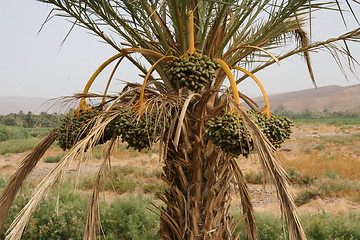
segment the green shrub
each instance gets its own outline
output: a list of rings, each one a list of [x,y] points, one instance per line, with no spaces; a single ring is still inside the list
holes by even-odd
[[[3,176],[0,175],[0,193],[5,186],[6,186],[6,182]]]
[[[40,142],[40,139],[34,138],[30,138],[28,139],[15,139],[2,142],[0,142],[0,155],[3,155],[9,153],[19,153],[24,152],[33,148]]]
[[[306,147],[304,151],[305,153],[306,154],[311,154],[312,150],[312,149],[308,147],[307,148]]]
[[[311,177],[307,175],[304,175],[299,172],[294,168],[290,168],[288,169],[287,170],[287,174],[289,179],[291,183],[296,184],[303,185],[307,185],[305,186],[312,184],[318,178],[314,177]]]
[[[323,212],[315,215],[306,215],[301,217],[301,222],[305,231],[308,240],[355,240],[360,239],[360,214],[351,213],[347,215],[334,215]],[[281,218],[275,215],[266,213],[267,214],[256,214],[256,223],[258,236],[258,240],[287,240],[288,238],[287,234],[283,232]],[[240,239],[247,239],[245,227],[242,223],[235,231],[240,232]],[[236,214],[235,218],[236,220],[240,217]]]
[[[132,195],[125,199],[115,201],[109,206],[107,206],[103,209],[101,218],[105,237],[108,240],[128,239],[135,240],[150,239],[148,240],[161,239],[156,235],[159,228],[159,220],[157,215],[145,208],[150,205],[150,200],[140,195]]]
[[[263,182],[263,174],[260,172],[254,172],[250,171],[252,172],[245,174],[245,179],[247,183],[256,184],[262,184]]]
[[[332,161],[333,160],[335,159],[336,155],[337,154],[333,153],[329,155],[328,158],[328,159]]]
[[[350,145],[354,143],[355,141],[359,141],[360,139],[360,134],[353,134],[351,135],[346,135],[340,136],[342,135],[330,136],[321,136],[320,139],[321,140],[326,143],[333,143],[339,145]]]
[[[44,137],[50,132],[51,128],[32,128],[28,129],[30,131],[30,135],[33,137],[38,138],[42,138]]]
[[[43,161],[46,163],[58,163],[64,155],[65,154],[61,154],[54,156],[50,156],[46,157]]]
[[[86,221],[88,206],[88,202],[84,194],[76,193],[66,187],[60,191],[59,211],[56,212],[57,191],[55,191],[43,200],[36,209],[25,229],[22,240],[43,240],[82,239]],[[99,239],[115,240],[122,239],[129,239],[133,240],[142,239],[160,239],[157,235],[159,227],[159,217],[154,213],[147,209],[150,205],[150,199],[144,197],[140,195],[132,195],[127,198],[115,200],[112,204],[100,203],[100,213],[103,232],[99,234]],[[26,190],[21,192],[17,197],[9,213],[9,217],[6,223],[4,231],[0,236],[0,239],[5,239],[5,233],[11,222],[20,210],[25,206],[29,199],[30,193]]]
[[[272,214],[267,213],[264,213],[260,214],[256,214],[256,223],[258,238],[258,240],[283,240],[287,239],[287,237],[284,233],[282,226],[282,222],[280,218],[280,217],[277,216]],[[244,225],[242,224],[236,228],[236,232],[240,232],[240,239],[247,239],[246,229]],[[240,216],[239,215],[235,215],[235,221],[237,221]]]
[[[22,127],[11,126],[7,126],[0,124],[0,141],[5,141],[13,139],[25,139],[29,138],[29,134],[28,130]]]
[[[82,239],[86,216],[87,204],[85,204],[84,198],[80,195],[66,189],[60,191],[59,211],[55,212],[56,206],[56,197],[52,195],[44,199],[38,206],[25,229],[24,233],[21,239],[24,240],[48,240],[71,239]],[[27,202],[29,200],[28,193],[22,193],[16,199],[9,213],[9,218],[5,226],[5,231],[9,227],[10,221],[12,221],[16,215]],[[0,237],[0,239],[4,239],[4,233]]]
[[[295,204],[298,206],[304,205],[305,204],[311,201],[311,200],[316,198],[322,196],[321,191],[320,193],[318,189],[309,189],[311,190],[306,190],[299,194],[298,194],[294,200]]]
[[[163,192],[166,188],[167,190],[167,185],[162,181],[156,180],[158,181],[152,181],[146,182],[140,186],[145,194],[146,193],[153,194]]]
[[[345,215],[334,215],[323,212],[317,215],[307,216],[303,217],[303,225],[306,232],[309,240],[327,240],[331,239],[342,240],[353,240],[360,239],[360,215],[352,213]]]
[[[325,149],[325,145],[322,143],[315,145],[314,148],[315,149],[319,151],[321,151]]]
[[[332,170],[328,170],[325,174],[325,177],[332,179],[335,179],[339,177],[339,175],[336,171]]]
[[[316,184],[318,189],[322,191],[325,196],[337,196],[343,192],[357,192],[360,197],[360,183],[356,181],[352,181],[347,179],[335,178],[337,179],[327,179],[323,181],[321,181]]]

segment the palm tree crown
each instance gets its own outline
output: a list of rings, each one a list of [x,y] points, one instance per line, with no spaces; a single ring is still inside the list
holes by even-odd
[[[95,145],[107,142],[106,156],[95,183],[86,228],[84,239],[97,239],[99,219],[96,202],[98,198],[100,180],[106,168],[111,150],[118,136],[130,146],[139,150],[150,147],[153,143],[160,141],[162,158],[164,163],[162,178],[169,187],[160,198],[167,207],[159,207],[161,239],[237,239],[234,230],[237,225],[229,215],[229,203],[231,186],[235,183],[242,200],[242,211],[249,239],[257,239],[254,215],[248,189],[236,158],[241,155],[247,157],[256,150],[265,174],[276,187],[283,215],[289,231],[290,239],[306,239],[289,192],[285,172],[280,163],[275,149],[289,137],[291,123],[286,119],[271,115],[269,102],[264,88],[255,73],[296,54],[304,55],[311,80],[316,85],[309,54],[314,50],[321,49],[329,50],[340,64],[340,56],[345,56],[350,64],[357,64],[348,47],[347,42],[358,42],[360,38],[360,27],[333,38],[318,42],[312,42],[307,31],[314,11],[338,10],[343,17],[343,3],[337,1],[290,0],[286,1],[270,0],[225,0],[221,1],[205,0],[82,0],[38,0],[55,6],[47,21],[54,16],[68,18],[76,26],[85,28],[115,49],[116,53],[99,67],[85,85],[84,92],[74,97],[80,99],[79,108],[64,119],[63,124],[56,129],[25,158],[21,167],[10,180],[0,199],[0,219],[5,219],[15,195],[24,180],[50,145],[57,139],[62,149],[71,149],[53,170],[38,186],[33,197],[20,213],[12,225],[6,239],[19,239],[27,221],[42,197],[73,159],[80,157]],[[115,96],[108,94],[109,84],[125,57],[142,72],[140,78],[144,84],[129,83]],[[237,84],[248,78],[254,80],[263,93],[266,104],[263,109],[259,109],[254,101],[238,91]],[[100,72],[116,60],[117,62],[102,95],[89,94],[90,87]],[[102,103],[91,107],[85,100],[90,97],[100,98]],[[352,7],[357,1],[346,0],[346,9],[357,19]],[[147,69],[142,61],[136,58],[136,54],[141,54],[151,67]],[[243,108],[243,102],[247,103],[250,109]],[[0,228],[5,222],[0,221]]]

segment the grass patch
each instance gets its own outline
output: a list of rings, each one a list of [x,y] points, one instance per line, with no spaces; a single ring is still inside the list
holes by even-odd
[[[23,240],[38,239],[56,240],[59,239],[82,239],[83,231],[85,224],[87,205],[84,197],[80,194],[72,192],[67,189],[60,190],[60,196],[59,209],[58,213],[55,211],[56,207],[56,194],[49,196],[40,203],[30,220],[21,239]],[[5,230],[1,236],[0,234],[0,239],[5,239],[4,233],[9,226],[11,221],[27,202],[29,199],[29,192],[25,191],[17,197],[10,211],[8,220],[5,226]]]
[[[360,214],[351,213],[347,215],[334,215],[323,212],[316,215],[312,215],[304,216],[302,220],[303,226],[309,240],[327,240],[331,239],[342,240],[353,240],[360,239]]]
[[[245,174],[245,179],[247,183],[254,184],[262,184],[263,182],[263,173],[258,171],[259,172],[255,172],[251,171],[251,172]]]
[[[345,179],[337,178],[335,179],[327,179],[320,181],[316,183],[317,188],[321,191],[323,196],[336,197],[349,197],[353,201],[360,202],[360,183],[357,181],[353,181]]]
[[[320,139],[322,141],[325,143],[331,143],[339,145],[350,145],[354,143],[356,141],[360,141],[360,134],[351,134],[353,135],[348,135],[330,136],[321,136]]]
[[[73,191],[66,185],[60,192],[59,211],[56,213],[57,195],[57,191],[54,191],[40,203],[30,220],[21,239],[25,240],[44,239],[48,240],[69,239],[82,239],[87,213],[89,203],[85,194]],[[144,239],[161,239],[156,235],[159,228],[159,221],[158,216],[147,209],[150,205],[150,201],[153,200],[140,195],[131,195],[126,198],[118,199],[109,204],[100,201],[100,212],[102,223],[102,232],[98,239],[116,240],[121,239],[130,239],[137,240]],[[29,193],[26,189],[17,197],[9,213],[9,217],[2,234],[0,234],[0,239],[5,239],[5,233],[11,222],[29,199]]]
[[[1,191],[6,185],[6,181],[4,177],[0,175],[0,193]]]
[[[304,153],[307,154],[311,154],[312,153],[312,149],[309,147],[308,147],[304,149]]]
[[[295,198],[295,202],[298,207],[309,202],[313,199],[320,197],[347,197],[351,200],[355,202],[360,202],[360,183],[356,181],[353,181],[337,177],[335,178],[329,178],[316,181],[312,187],[305,190],[299,193]]]
[[[31,138],[27,139],[17,139],[0,142],[0,155],[3,155],[9,153],[21,153],[31,149],[37,145],[41,140],[42,139],[34,138]]]
[[[31,137],[38,138],[42,138],[46,136],[51,130],[51,128],[30,128],[29,130],[28,128]]]
[[[119,194],[126,193],[131,193],[135,191],[136,187],[140,185],[139,182],[131,178],[117,178],[113,179],[110,177],[105,177],[100,184],[100,190],[103,191],[111,191],[115,192]],[[94,185],[95,181],[95,177],[87,177],[82,180],[81,184],[81,188],[86,189],[92,189]]]
[[[289,179],[291,183],[301,185],[305,185],[307,186],[313,183],[318,178],[314,177],[311,177],[307,175],[304,175],[299,172],[294,168],[291,168],[287,169],[287,174]]]
[[[150,182],[145,182],[141,187],[144,193],[154,194],[162,192],[166,189],[167,189],[167,185],[164,182],[160,181],[152,181]]]
[[[141,195],[131,195],[124,199],[114,201],[110,206],[105,206],[101,215],[103,229],[107,240],[127,239],[138,240],[151,240],[160,239],[160,237],[156,235],[159,228],[159,220],[157,215],[145,208],[150,207],[151,199],[145,197]]]
[[[360,125],[360,119],[358,118],[326,118],[322,119],[290,119],[294,122],[293,123],[298,125],[305,124],[325,124],[338,126],[351,125]]]
[[[325,177],[331,179],[335,179],[340,177],[338,173],[336,171],[332,170],[327,170],[329,171],[325,172]]]
[[[320,189],[313,188],[311,189],[309,189],[302,192],[295,197],[294,201],[297,206],[301,206],[307,203],[316,198],[320,197],[323,194],[318,190]]]
[[[29,138],[30,135],[28,130],[22,127],[14,126],[7,126],[0,124],[0,142],[3,141],[5,141],[13,139],[25,139]]]
[[[50,156],[46,157],[43,161],[46,163],[58,163],[64,155],[64,153],[61,153],[61,154],[54,156]]]
[[[309,176],[320,178],[325,176],[327,172],[336,171],[337,175],[343,178],[354,180],[360,180],[360,161],[359,157],[352,155],[343,155],[324,152],[324,154],[319,154],[315,151],[309,154],[302,154],[294,155],[291,160],[284,159],[283,165],[286,169],[293,168],[300,172],[304,175]]]
[[[320,151],[324,150],[325,149],[325,145],[322,143],[315,145],[314,148],[315,150]]]
[[[308,240],[331,240],[329,239],[338,240],[353,240],[360,239],[360,214],[351,213],[346,215],[335,215],[324,212],[314,215],[305,215],[301,217],[301,222],[305,231]],[[266,213],[256,214],[256,223],[259,240],[289,240],[287,233],[283,231],[281,218],[272,214]],[[240,225],[236,230],[240,233],[240,239],[247,239],[245,227],[244,225]],[[235,220],[242,216],[236,215]]]

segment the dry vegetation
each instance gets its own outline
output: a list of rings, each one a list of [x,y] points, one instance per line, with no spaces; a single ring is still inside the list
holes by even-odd
[[[292,136],[279,151],[285,168],[292,184],[292,191],[301,214],[304,218],[307,233],[314,237],[308,239],[322,239],[311,223],[321,226],[322,218],[337,222],[338,225],[350,224],[353,218],[357,219],[360,212],[360,125],[346,126],[338,126],[323,124],[298,124],[294,127]],[[110,204],[119,204],[135,194],[139,196],[144,196],[157,204],[162,204],[156,200],[155,194],[164,190],[166,186],[160,179],[163,165],[157,158],[158,149],[139,152],[125,148],[123,144],[119,143],[119,147],[113,152],[111,159],[111,167],[104,177],[101,186],[101,196],[102,204],[108,204],[104,209],[111,208]],[[270,185],[263,186],[264,178],[257,158],[253,155],[248,158],[239,158],[238,162],[242,169],[250,187],[253,202],[259,223],[259,231],[260,239],[282,239],[282,231],[276,224],[279,219],[269,216],[275,213],[279,217],[280,211],[274,187]],[[81,194],[84,199],[88,198],[95,179],[95,174],[102,162],[101,146],[97,146],[87,161],[81,164],[80,175],[76,174],[79,162],[74,162],[67,171],[67,177],[63,186],[68,189],[73,187],[76,181],[78,190],[73,193]],[[54,167],[64,154],[57,146],[53,145],[45,155],[30,177],[24,189],[30,189]],[[15,171],[26,152],[0,155],[1,178],[3,182]],[[233,214],[237,215],[241,205],[240,199],[234,192],[233,197]],[[141,201],[140,197],[134,197],[132,201],[131,209]],[[129,229],[125,232],[140,236],[139,229]],[[331,233],[326,233],[321,231],[325,240]],[[36,217],[41,217],[44,210],[40,209]],[[157,217],[149,212],[151,220]],[[138,208],[139,214],[146,209],[144,205],[142,210]],[[264,221],[267,225],[262,227]],[[108,222],[108,228],[112,231]],[[329,229],[325,231],[339,230]],[[131,206],[125,204],[126,208]],[[112,211],[103,214],[110,214]],[[147,203],[149,208],[153,208]],[[353,228],[357,228],[356,223]]]
[[[331,209],[331,203],[342,198],[352,210],[360,211],[360,126],[356,125],[350,126],[338,126],[323,124],[298,124],[294,127],[292,136],[280,150],[283,164],[289,175],[297,202],[299,206],[310,202],[315,199],[331,199],[316,208],[325,209],[330,212],[336,212],[336,209]],[[140,152],[128,149],[123,145],[119,143],[119,147],[112,154],[112,166],[104,178],[101,188],[104,193],[104,199],[111,200],[125,193],[140,193],[153,195],[157,192],[163,190],[165,186],[160,179],[162,164],[157,158],[157,149]],[[247,181],[252,184],[251,189],[255,204],[255,208],[261,211],[272,211],[279,212],[274,190],[271,186],[267,186],[264,191],[262,186],[263,178],[259,163],[254,155],[247,159],[241,157],[238,161],[245,175]],[[75,170],[80,166],[75,161],[68,171],[69,177],[78,182],[78,187],[84,191],[90,190],[95,178],[95,173],[100,165],[102,156],[100,146],[93,152],[89,161],[82,164],[80,177],[74,174]],[[31,175],[32,179],[39,179],[47,174],[63,155],[62,151],[54,145],[45,155],[39,165]],[[10,174],[15,170],[21,159],[24,154],[6,154],[0,156],[1,175],[5,176]],[[235,194],[233,195],[235,205],[239,200]]]
[[[282,152],[283,158],[284,159],[283,163],[286,168],[295,168],[302,174],[319,178],[326,176],[332,175],[353,180],[360,180],[360,127],[356,126],[350,127],[339,127],[325,125],[297,127],[291,139],[283,147],[290,150],[290,152]]]

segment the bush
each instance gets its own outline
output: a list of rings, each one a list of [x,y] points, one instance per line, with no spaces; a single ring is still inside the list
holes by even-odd
[[[34,213],[25,229],[24,233],[21,239],[26,240],[34,239],[41,240],[75,239],[82,239],[85,223],[87,206],[81,195],[69,191],[67,189],[60,191],[60,200],[58,213],[55,211],[56,207],[56,196],[50,196],[42,201],[37,208]],[[5,232],[9,225],[16,215],[29,200],[26,193],[22,193],[19,197],[17,197],[9,213],[9,218],[5,226]],[[0,239],[4,239],[4,233],[0,237]]]
[[[262,184],[263,182],[263,176],[262,172],[254,172],[250,171],[252,172],[245,174],[245,179],[247,183],[254,184]]]
[[[305,204],[311,201],[311,200],[321,196],[322,195],[320,191],[316,189],[312,189],[310,190],[306,190],[298,195],[294,200],[294,201],[297,206],[300,206]]]
[[[330,170],[326,171],[324,175],[326,175],[324,176],[330,179],[334,179],[339,178],[339,174],[335,171],[333,170]]]
[[[30,128],[29,131],[30,131],[30,135],[33,137],[38,138],[42,138],[46,136],[51,130],[51,128]]]
[[[32,138],[28,138],[30,139],[17,139],[9,140],[4,142],[0,142],[0,155],[6,154],[9,153],[19,153],[24,152],[33,148],[40,142],[40,139]]]
[[[282,226],[282,222],[280,218],[272,214],[264,213],[262,214],[256,214],[256,223],[258,238],[258,240],[284,240],[288,238],[284,235],[284,232]],[[240,239],[247,239],[247,235],[245,226],[242,224],[237,227],[236,232],[241,232],[239,240]],[[238,216],[235,216],[235,221],[237,221],[240,216],[236,215]]]
[[[4,177],[0,175],[0,193],[5,186],[6,186],[6,182],[4,178],[2,178]]]
[[[133,195],[124,200],[117,200],[103,209],[101,218],[102,220],[102,226],[104,231],[105,239],[109,240],[126,239],[136,240],[149,239],[149,240],[160,239],[157,235],[157,232],[159,228],[159,217],[145,208],[150,204],[150,200],[139,195],[137,196]]]
[[[58,163],[64,155],[65,154],[58,154],[60,155],[53,156],[49,156],[44,159],[44,162],[47,163]]]
[[[7,126],[3,125],[0,124],[0,141],[5,141],[13,139],[25,139],[29,138],[29,134],[28,130],[22,127],[11,126]]]
[[[346,196],[353,195],[353,201],[360,201],[360,183],[357,181],[352,181],[347,179],[337,178],[335,179],[327,179],[323,181],[321,181],[316,184],[318,189],[322,192],[323,192],[324,196],[337,197],[341,197]]]
[[[301,221],[308,240],[328,240],[332,239],[337,240],[353,240],[360,239],[360,214],[351,213],[347,215],[334,215],[323,212],[316,215],[308,215],[301,217]],[[258,235],[258,240],[283,240],[288,239],[288,237],[282,228],[282,222],[280,217],[270,214],[256,214],[256,223]],[[245,225],[241,225],[235,230],[241,233],[240,239],[246,239]],[[236,220],[239,216],[235,216]]]
[[[311,177],[307,175],[304,175],[299,172],[294,168],[290,168],[288,169],[287,170],[287,174],[289,179],[291,183],[296,184],[303,185],[307,185],[305,186],[312,184],[318,178],[314,177]]]
[[[37,240],[82,239],[86,221],[88,207],[88,203],[84,194],[76,193],[66,187],[60,191],[59,211],[56,213],[57,191],[55,191],[42,201],[36,209],[25,229],[22,240]],[[150,200],[142,196],[134,195],[124,199],[117,199],[112,204],[100,203],[100,213],[103,232],[100,234],[99,239],[115,240],[122,239],[129,239],[133,240],[142,239],[159,239],[157,232],[159,228],[159,219],[157,215],[146,209],[150,204]],[[0,234],[0,239],[5,239],[5,233],[13,219],[28,201],[30,193],[25,190],[18,195],[9,213],[9,217],[2,234]]]
[[[316,215],[304,217],[302,222],[308,238],[310,240],[326,240],[330,239],[343,240],[351,240],[360,239],[360,215],[352,213],[345,215],[332,215],[325,212]]]
[[[346,179],[339,177],[336,172],[328,172],[327,177],[329,178],[316,181],[314,185],[310,188],[298,194],[295,200],[296,206],[300,206],[307,203],[313,199],[319,197],[350,197],[351,201],[360,202],[360,186],[359,182]]]

